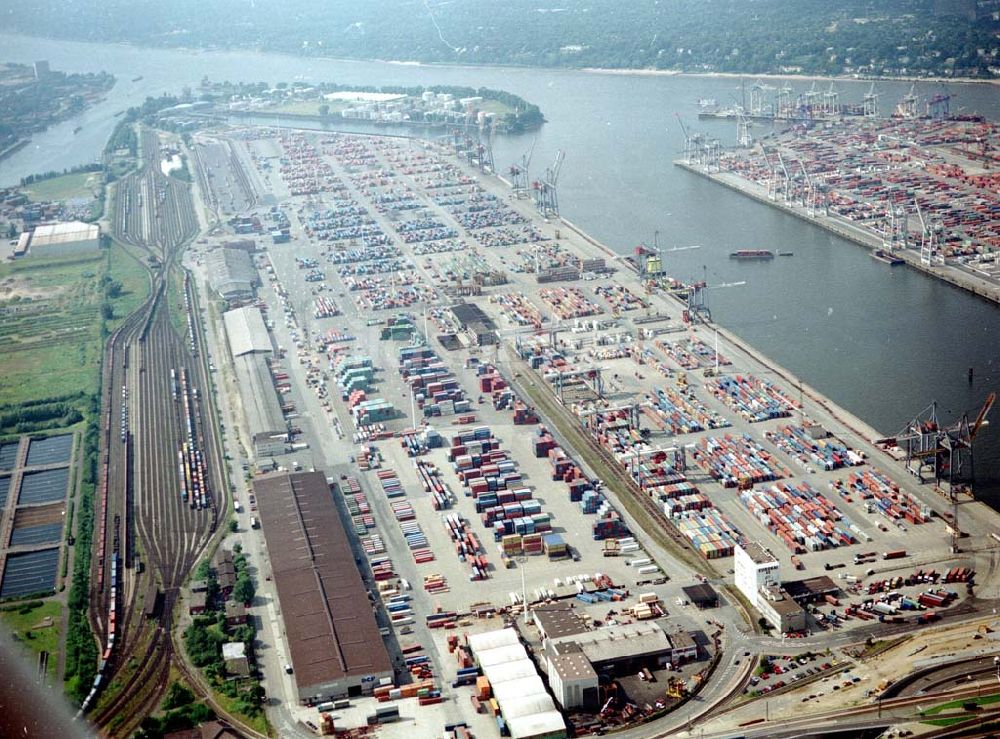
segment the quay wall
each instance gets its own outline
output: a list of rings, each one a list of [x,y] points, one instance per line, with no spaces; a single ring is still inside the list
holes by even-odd
[[[817,226],[868,249],[881,247],[881,239],[857,226],[835,216],[812,217],[803,207],[773,200],[760,188],[731,173],[713,173],[681,160],[674,160],[676,166],[703,177]],[[895,256],[902,258],[908,267],[915,269],[972,293],[988,301],[1000,304],[1000,285],[995,285],[953,267],[931,267],[921,263],[919,253],[911,248],[894,252]]]

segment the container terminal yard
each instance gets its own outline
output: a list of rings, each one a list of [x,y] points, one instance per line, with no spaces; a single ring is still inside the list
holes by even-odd
[[[206,225],[184,257],[186,337],[176,342],[153,340],[167,313],[155,289],[145,318],[111,343],[107,448],[136,459],[115,473],[161,474],[169,497],[152,507],[145,484],[114,483],[135,497],[107,503],[106,563],[131,550],[114,523],[134,517],[140,545],[170,603],[194,601],[182,582],[223,510],[235,510],[241,545],[256,564],[258,596],[249,611],[261,624],[253,651],[268,697],[270,723],[282,737],[334,732],[411,734],[410,722],[455,736],[560,736],[614,728],[629,736],[674,735],[709,722],[720,731],[779,730],[779,722],[757,723],[760,695],[802,717],[801,691],[828,693],[833,683],[866,679],[865,641],[920,648],[970,627],[992,634],[998,536],[997,514],[969,495],[970,457],[977,434],[987,433],[992,395],[976,414],[931,425],[922,417],[890,439],[871,429],[713,323],[706,298],[717,285],[678,283],[655,249],[621,257],[559,218],[556,185],[561,156],[534,189],[515,174],[512,184],[491,175],[481,148],[469,155],[462,143],[239,126],[200,132],[191,148],[198,220]],[[901,692],[853,706],[849,721],[900,725],[912,719],[912,695]],[[122,238],[139,229],[167,264],[179,242],[155,235],[156,217],[144,225],[124,220]],[[953,695],[995,679],[987,665],[957,689],[946,674],[928,681],[932,694]],[[105,574],[118,598],[136,598],[136,567]],[[230,509],[217,466],[226,457],[242,466]],[[969,642],[928,665],[927,675],[973,658]],[[135,623],[120,624],[115,649],[136,649]],[[221,448],[203,405],[215,404],[227,434]],[[162,431],[119,430],[117,422],[137,424],[136,407]],[[144,518],[176,521],[159,537],[144,529]],[[123,196],[150,201],[141,184],[131,183]],[[165,624],[154,628],[167,648],[173,643]]]
[[[836,93],[815,93],[810,104],[778,105],[781,115],[771,112],[776,102],[767,103],[766,90],[755,84],[749,109],[739,106],[731,114],[737,122],[737,149],[725,150],[716,139],[685,129],[685,154],[675,164],[821,226],[870,249],[874,258],[890,266],[904,263],[995,302],[1000,301],[1000,267],[995,259],[1000,242],[1000,204],[997,200],[1000,126],[975,115],[950,115],[948,96],[936,95],[922,102],[911,90],[889,116],[879,117],[878,96],[873,87],[860,106],[840,106]],[[752,121],[763,120],[787,126],[755,139]]]

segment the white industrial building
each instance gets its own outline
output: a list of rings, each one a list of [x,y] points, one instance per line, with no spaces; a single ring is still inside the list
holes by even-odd
[[[781,586],[780,565],[776,557],[757,542],[746,542],[735,547],[734,556],[734,579],[737,587],[766,621],[781,633],[800,631],[806,628],[805,612]]]
[[[512,739],[562,739],[567,736],[565,721],[545,687],[515,630],[509,628],[468,636],[468,643],[479,666],[489,682],[494,697],[500,708],[500,713]]]
[[[228,311],[223,314],[224,323],[240,394],[241,402],[256,461],[285,453],[288,439],[288,429],[268,363],[270,357],[273,353],[272,345],[260,309],[250,306]]]
[[[778,559],[757,542],[747,542],[742,544],[737,544],[734,553],[734,574],[735,584],[739,591],[757,608],[761,588],[768,586],[780,586],[780,565]]]
[[[592,702],[591,697],[596,698],[599,684],[597,674],[587,657],[579,646],[574,649],[569,645],[559,654],[550,654],[547,659],[549,684],[563,710],[580,707]]]
[[[30,256],[39,257],[55,257],[90,253],[98,251],[100,244],[100,228],[95,224],[90,224],[77,221],[71,221],[37,226],[31,236],[28,246]]]

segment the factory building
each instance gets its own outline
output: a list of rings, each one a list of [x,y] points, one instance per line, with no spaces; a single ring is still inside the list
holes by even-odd
[[[298,698],[308,704],[351,696],[371,694],[382,678],[394,679],[391,660],[384,643],[346,533],[331,496],[325,475],[321,472],[290,473],[282,472],[255,478],[253,485],[286,633]]]
[[[761,588],[773,585],[780,586],[780,566],[778,560],[758,542],[746,542],[736,546],[734,553],[734,572],[735,584],[738,589],[756,609]]]
[[[209,253],[206,259],[211,288],[229,303],[253,299],[254,289],[258,284],[257,273],[248,251],[238,249],[220,248]]]
[[[499,706],[501,719],[512,739],[562,739],[567,736],[566,724],[545,687],[515,630],[508,628],[469,636],[468,644],[478,665],[489,682],[493,695]]]
[[[33,257],[58,257],[94,253],[100,249],[100,228],[95,224],[90,224],[77,221],[71,221],[37,226],[34,230],[28,243],[29,255]]]
[[[288,439],[288,429],[268,362],[274,351],[259,308],[250,306],[228,311],[223,314],[223,318],[240,394],[240,398],[256,461],[285,453]]]

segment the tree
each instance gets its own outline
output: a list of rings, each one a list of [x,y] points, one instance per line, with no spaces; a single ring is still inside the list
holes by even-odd
[[[249,605],[254,598],[255,592],[253,583],[249,576],[245,574],[241,574],[237,578],[232,594],[234,599]]]
[[[330,106],[327,104],[323,104],[319,106],[318,111],[320,116],[325,117],[329,115],[330,110]]]
[[[235,518],[230,520],[228,525],[230,533],[236,533],[238,530],[238,522]]]

